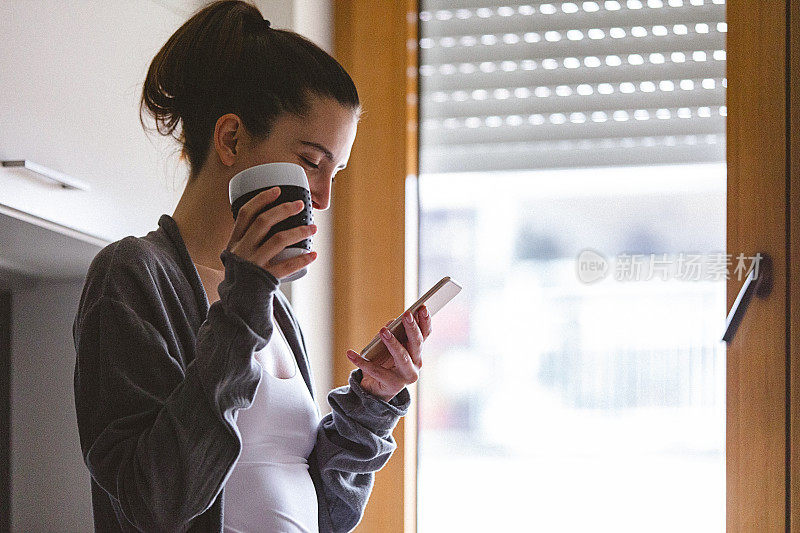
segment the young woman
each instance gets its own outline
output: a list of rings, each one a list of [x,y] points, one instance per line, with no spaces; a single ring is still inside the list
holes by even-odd
[[[302,208],[289,202],[264,210],[279,194],[275,188],[262,192],[245,204],[234,224],[227,193],[229,180],[241,170],[271,161],[302,164],[308,177],[314,209],[328,208],[333,175],[347,164],[361,110],[354,83],[342,67],[324,51],[295,32],[271,28],[256,7],[241,1],[219,1],[202,8],[171,36],[150,65],[141,99],[142,108],[153,115],[160,133],[171,135],[179,124],[182,154],[190,164],[190,178],[173,216],[161,215],[157,228],[142,237],[128,236],[103,248],[90,265],[73,328],[76,351],[75,401],[82,452],[90,474],[96,531],[350,531],[360,522],[377,472],[397,448],[391,432],[411,404],[407,385],[417,380],[422,363],[421,346],[432,330],[424,309],[404,322],[409,341],[384,340],[394,357],[381,365],[364,361],[351,350],[347,354],[355,365],[347,384],[328,393],[331,413],[320,419],[303,336],[288,301],[278,289],[280,279],[313,262],[315,251],[267,267],[280,250],[315,233],[313,224],[283,231],[265,240],[269,228]]]

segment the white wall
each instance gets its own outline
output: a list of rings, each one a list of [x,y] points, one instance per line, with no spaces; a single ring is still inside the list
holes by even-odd
[[[0,168],[0,203],[112,241],[130,234],[141,235],[154,228],[161,213],[171,213],[182,191],[186,165],[178,162],[175,146],[170,139],[154,134],[146,135],[139,122],[138,103],[149,62],[173,31],[186,19],[184,14],[157,1],[111,2],[104,0],[74,0],[67,2],[36,0],[1,0],[0,5],[0,86],[4,92],[0,101],[0,159],[27,159],[91,184],[91,191],[67,190],[27,172]]]

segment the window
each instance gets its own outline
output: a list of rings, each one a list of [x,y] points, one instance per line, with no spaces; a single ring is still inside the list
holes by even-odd
[[[418,472],[418,531],[450,530],[621,531],[723,531],[725,526],[725,349],[721,339],[725,318],[725,276],[741,274],[725,255],[725,5],[707,0],[559,2],[503,5],[474,1],[456,3],[428,0],[420,11],[420,288],[449,274],[465,288],[437,317],[420,380]],[[585,267],[600,267],[596,278]]]

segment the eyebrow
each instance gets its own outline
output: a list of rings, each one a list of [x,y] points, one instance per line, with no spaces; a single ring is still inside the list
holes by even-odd
[[[311,146],[317,149],[323,153],[328,159],[334,162],[334,160],[332,152],[322,145],[318,143],[309,141],[304,141],[300,140],[301,144]],[[340,169],[344,169],[348,165],[344,165],[340,166]]]

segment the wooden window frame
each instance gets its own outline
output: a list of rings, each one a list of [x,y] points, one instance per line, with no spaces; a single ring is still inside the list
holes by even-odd
[[[727,530],[732,532],[767,531],[800,531],[798,472],[798,419],[797,392],[800,388],[798,357],[800,350],[800,245],[796,238],[800,234],[798,166],[798,128],[800,124],[797,78],[800,67],[800,7],[792,1],[735,0],[727,3],[728,38],[727,43],[727,161],[728,165],[727,248],[734,258],[739,252],[749,257],[760,251],[770,254],[774,262],[774,287],[769,297],[753,302],[727,351]],[[727,289],[728,309],[736,298],[741,282],[731,275]]]
[[[416,287],[417,279],[407,279],[406,261],[415,259],[406,254],[406,189],[408,179],[414,184],[418,174],[418,20],[419,6],[416,0],[377,3],[365,0],[334,1],[334,55],[355,81],[364,111],[346,170],[332,191],[333,255],[333,379],[336,386],[345,385],[354,366],[344,355],[348,347],[359,351],[388,320],[395,318],[406,306],[407,287]],[[397,448],[391,459],[378,473],[364,517],[356,530],[360,532],[411,533],[416,532],[416,468],[417,388],[415,383],[408,387],[412,397],[411,408],[394,429]]]
[[[800,409],[796,408],[800,379],[800,170],[800,110],[798,103],[800,62],[800,3],[787,0],[737,0],[728,2],[727,77],[728,253],[769,252],[775,262],[775,287],[770,298],[754,301],[727,352],[727,531],[800,531],[800,445]],[[334,380],[343,385],[353,367],[343,356],[345,349],[359,346],[374,336],[376,328],[395,316],[405,303],[406,280],[405,205],[406,179],[418,177],[418,1],[376,3],[365,0],[334,1],[334,54],[355,80],[365,111],[347,170],[334,194],[332,205],[334,224]],[[393,432],[398,445],[392,460],[378,473],[369,506],[357,531],[416,533],[416,387],[412,387],[412,409]],[[741,283],[732,275],[728,282],[727,301],[730,308]]]

